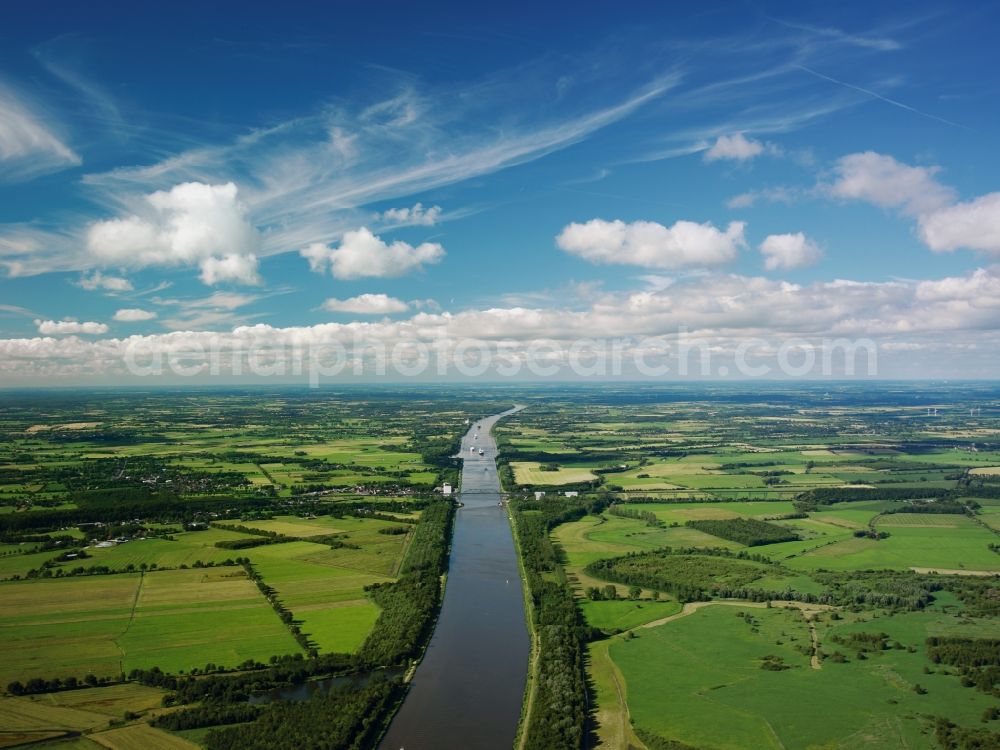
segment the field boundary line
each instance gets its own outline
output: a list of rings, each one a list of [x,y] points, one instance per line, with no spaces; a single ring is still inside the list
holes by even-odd
[[[119,639],[123,638],[129,630],[134,620],[139,599],[142,591],[145,575],[145,571],[140,571],[140,576],[133,599],[132,606],[129,618],[123,631],[113,640],[120,653],[121,658],[119,661],[119,671],[124,675],[124,664],[125,650],[119,642]]]
[[[402,565],[407,555],[413,539],[415,536],[416,524],[413,524],[412,528],[409,529],[404,540],[403,548],[400,553],[395,564],[390,573],[390,577],[394,578],[398,578]]]

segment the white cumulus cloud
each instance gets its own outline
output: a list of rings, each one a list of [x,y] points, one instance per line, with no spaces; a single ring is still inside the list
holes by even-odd
[[[959,203],[933,212],[920,217],[919,230],[922,240],[933,250],[938,252],[951,251],[961,248],[967,248],[994,254],[1000,254],[1000,192],[994,192],[980,197],[968,202]]]
[[[831,196],[847,199],[866,201],[885,208],[898,208],[911,215],[915,216],[946,206],[954,201],[956,195],[952,189],[938,182],[935,176],[939,167],[915,167],[900,162],[891,156],[869,151],[847,155],[839,159],[834,169],[836,179],[824,188]]]
[[[704,161],[709,162],[721,160],[746,161],[754,158],[763,153],[767,147],[762,142],[748,138],[741,133],[736,133],[732,135],[725,135],[718,137],[714,144],[704,153]]]
[[[252,254],[241,255],[233,254],[222,257],[212,257],[204,259],[200,265],[201,271],[200,278],[206,285],[213,285],[223,282],[229,282],[250,285],[260,285],[262,281],[258,272],[259,263],[257,257]]]
[[[261,322],[249,324],[219,315],[191,320],[163,321],[171,332],[117,338],[42,335],[30,338],[0,338],[0,374],[32,382],[48,375],[78,378],[83,373],[128,374],[124,357],[132,350],[144,356],[185,356],[207,364],[214,353],[267,352],[286,359],[290,352],[324,351],[335,343],[360,361],[371,344],[404,350],[418,344],[445,350],[473,340],[504,356],[525,360],[532,350],[554,342],[569,348],[582,338],[613,337],[621,338],[625,357],[630,351],[673,352],[679,327],[711,347],[713,359],[730,355],[742,344],[753,343],[753,360],[767,358],[784,342],[805,338],[817,344],[831,337],[864,337],[855,341],[863,350],[869,337],[885,351],[927,351],[929,356],[921,363],[950,378],[954,372],[984,376],[996,371],[1000,339],[1000,267],[985,267],[964,275],[923,281],[894,280],[882,282],[849,280],[795,284],[784,280],[734,274],[695,274],[655,288],[608,292],[595,289],[584,305],[491,307],[453,313],[420,311],[404,319],[328,323],[280,328]],[[76,333],[73,321],[46,321],[46,332]],[[911,371],[913,359],[899,360],[904,370],[878,370],[879,376]]]
[[[119,309],[115,314],[113,320],[121,322],[138,322],[147,321],[156,318],[157,314],[154,312],[136,308]]]
[[[903,213],[916,219],[919,238],[934,252],[948,252],[964,248],[1000,256],[1000,192],[990,193],[965,202],[958,202],[956,190],[936,180],[938,167],[911,166],[900,162],[890,156],[873,152],[849,154],[838,160],[835,170],[836,180],[820,188],[832,196],[866,201],[885,208],[897,208]]]
[[[247,217],[246,209],[238,198],[236,184],[230,183],[214,185],[197,182],[177,184],[169,190],[153,192],[145,197],[137,213],[121,218],[96,222],[90,226],[87,235],[87,249],[96,261],[126,267],[201,265],[203,279],[240,281],[244,283],[258,283],[255,252],[260,244],[259,234]]]
[[[388,314],[406,312],[409,308],[408,302],[382,294],[375,294],[368,293],[346,299],[329,298],[323,303],[323,309],[332,312],[340,312],[356,314]]]
[[[922,281],[916,285],[916,298],[924,303],[948,303],[968,308],[1000,308],[1000,275],[996,269],[979,268],[964,277],[946,277],[941,279]]]
[[[39,333],[46,336],[79,334],[98,335],[106,334],[109,330],[106,324],[94,322],[80,322],[69,320],[60,321],[35,319],[35,323]]]
[[[724,231],[717,228],[710,222],[702,223],[681,220],[668,227],[655,222],[641,221],[626,223],[620,220],[609,221],[594,219],[583,224],[573,223],[565,227],[555,240],[558,248],[594,263],[635,265],[646,268],[671,269],[684,267],[715,266],[735,260],[740,248],[746,245],[744,222],[731,222]]]
[[[815,264],[822,256],[820,249],[814,241],[806,237],[803,232],[770,235],[760,244],[760,251],[764,258],[765,268],[769,270],[798,268]]]
[[[398,225],[418,225],[431,226],[437,223],[442,210],[440,206],[436,205],[426,208],[419,202],[410,207],[390,208],[381,214],[382,220]]]
[[[365,277],[394,277],[401,276],[430,264],[439,262],[446,253],[439,243],[423,243],[415,247],[403,241],[385,242],[364,226],[357,230],[349,231],[344,234],[339,246],[333,248],[321,243],[313,243],[299,253],[309,261],[311,271],[323,273],[329,267],[333,276],[340,279],[353,279]]]

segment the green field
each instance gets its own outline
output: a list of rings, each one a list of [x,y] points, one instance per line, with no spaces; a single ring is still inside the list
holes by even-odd
[[[946,717],[971,731],[997,729],[979,720],[996,699],[962,686],[957,672],[935,668],[927,659],[923,642],[930,634],[955,633],[996,638],[995,616],[967,597],[973,589],[992,602],[992,583],[1000,573],[1000,507],[994,477],[1000,458],[991,416],[972,428],[955,414],[925,430],[925,411],[886,387],[871,389],[883,403],[855,402],[856,391],[788,389],[788,401],[746,400],[713,400],[701,390],[689,400],[675,394],[660,400],[619,389],[567,393],[527,409],[499,426],[500,454],[511,463],[515,485],[538,484],[540,472],[527,474],[525,466],[558,465],[561,471],[599,466],[600,492],[580,504],[603,500],[605,511],[559,521],[549,534],[559,553],[560,568],[545,577],[568,582],[586,624],[604,632],[586,645],[598,748],[734,748],[937,748],[932,717]],[[847,653],[843,664],[826,658],[835,649],[823,639],[873,618],[905,646],[864,660]],[[690,521],[723,521],[742,517],[784,526],[799,539],[748,548],[687,526]],[[936,585],[932,570],[950,583],[933,593],[926,612],[880,607],[878,590]],[[670,597],[654,602],[665,590],[712,598],[735,589],[752,598],[783,593],[798,599],[794,612],[746,600],[682,606]],[[808,597],[831,597],[842,604],[837,620],[808,602]],[[761,557],[756,561],[678,551],[701,547]],[[935,503],[959,505],[958,511],[913,512],[912,504]],[[764,656],[778,657],[790,669],[761,669]],[[819,645],[818,670],[811,665],[813,627]],[[609,568],[593,564],[617,558],[626,561]],[[735,615],[741,611],[754,615],[752,627]],[[631,518],[606,509],[611,501]],[[986,404],[996,394],[986,387]]]
[[[609,651],[629,687],[628,703],[634,725],[641,730],[695,746],[734,750],[753,748],[800,750],[819,747],[906,748],[936,748],[937,744],[926,732],[925,714],[944,715],[959,723],[974,724],[994,699],[962,687],[957,677],[938,671],[925,675],[923,667],[932,667],[922,649],[925,636],[949,627],[948,619],[929,614],[880,619],[873,625],[847,624],[823,629],[825,635],[843,631],[879,629],[918,651],[894,650],[878,653],[863,661],[850,657],[844,665],[825,660],[817,670],[797,647],[810,639],[804,616],[796,610],[717,607],[707,607],[663,626],[641,630],[635,639],[615,639]],[[762,670],[762,656],[777,655],[789,668],[783,671]],[[753,617],[752,626],[736,614],[742,612]],[[928,691],[924,695],[913,691],[917,683]]]
[[[176,672],[211,663],[233,667],[247,659],[266,660],[274,653],[294,653],[301,650],[269,605],[239,567],[89,577],[70,579],[6,583],[1,586],[4,605],[0,626],[7,654],[0,667],[0,679],[4,684],[15,679],[94,675],[112,677],[132,669],[159,666],[162,670]],[[234,632],[228,626],[236,616],[242,625]]]
[[[539,462],[515,462],[511,464],[516,480],[519,484],[540,486],[574,484],[593,480],[597,478],[589,468],[572,466],[560,466],[554,470],[544,470]]]

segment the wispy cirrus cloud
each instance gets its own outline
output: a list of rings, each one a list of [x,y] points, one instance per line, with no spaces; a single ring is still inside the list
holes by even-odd
[[[812,36],[829,39],[862,48],[883,52],[889,52],[901,50],[904,45],[896,39],[887,36],[883,36],[878,32],[850,32],[831,26],[815,26],[799,22],[767,16],[769,20],[787,28],[808,32]]]
[[[235,182],[255,224],[268,234],[261,252],[266,255],[301,249],[312,242],[332,240],[358,220],[358,208],[372,202],[396,198],[455,183],[529,161],[565,147],[622,118],[669,90],[676,80],[667,78],[650,83],[612,105],[498,128],[470,126],[502,103],[485,98],[478,104],[462,90],[427,94],[409,84],[395,96],[357,110],[343,105],[255,131],[228,144],[192,150],[153,165],[88,175],[86,181],[110,208],[126,206],[136,190],[163,189],[182,182]]]
[[[183,186],[200,185],[207,189],[234,185],[249,222],[262,238],[254,254],[262,256],[298,251],[314,243],[330,243],[372,217],[362,208],[369,203],[397,199],[522,164],[569,146],[626,117],[670,90],[680,79],[670,75],[658,77],[617,100],[566,105],[561,111],[514,117],[496,91],[503,87],[494,81],[446,90],[423,89],[407,78],[392,96],[367,104],[330,103],[316,112],[257,129],[226,142],[192,148],[148,165],[123,167],[84,176],[82,189],[104,214],[56,232],[36,226],[0,228],[0,262],[11,274],[24,275],[54,270],[73,270],[157,262],[153,256],[194,265],[203,262],[168,247],[164,217],[150,217],[150,206]],[[399,208],[380,218],[388,225],[430,225],[442,218],[439,208],[416,205],[403,217]],[[484,127],[482,121],[498,123]]]
[[[83,160],[55,131],[51,124],[53,117],[45,114],[17,92],[0,82],[0,181],[11,182],[29,180],[44,174],[80,165]]]
[[[81,49],[86,46],[84,39],[74,34],[64,34],[38,45],[31,50],[32,55],[45,71],[75,92],[83,106],[78,115],[96,121],[104,128],[120,133],[126,131],[127,127],[116,100],[105,88],[83,73],[83,67]]]

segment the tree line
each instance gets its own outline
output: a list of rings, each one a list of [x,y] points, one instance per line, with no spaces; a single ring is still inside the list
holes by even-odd
[[[582,747],[586,737],[588,703],[584,669],[584,654],[591,632],[584,622],[559,563],[559,556],[549,537],[551,530],[560,524],[576,520],[590,513],[601,513],[610,502],[609,496],[595,499],[555,497],[539,501],[523,498],[510,501],[531,604],[531,615],[538,638],[538,652],[536,656],[536,693],[529,720],[521,728],[525,747],[531,750],[568,750]]]

